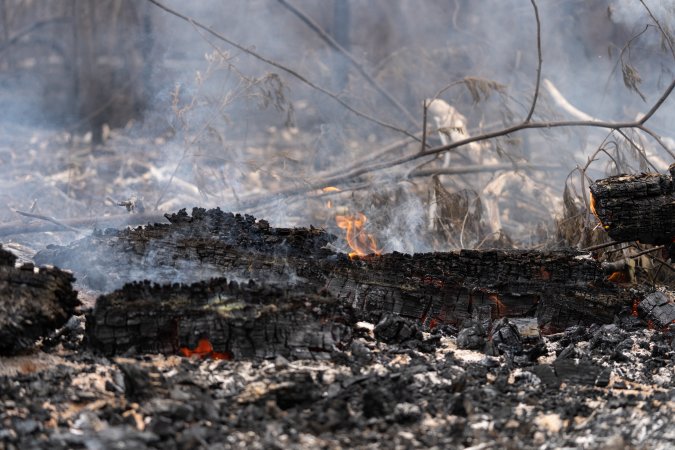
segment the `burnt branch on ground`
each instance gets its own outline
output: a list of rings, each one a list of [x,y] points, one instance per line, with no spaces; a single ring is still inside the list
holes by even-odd
[[[16,257],[0,247],[0,355],[12,355],[32,349],[38,337],[44,337],[63,325],[74,313],[79,303],[76,292],[72,288],[73,275],[54,268],[37,268],[32,264],[28,263],[15,268]]]
[[[67,247],[52,247],[35,255],[36,261],[72,269],[88,287],[104,291],[119,287],[131,281],[148,279],[159,283],[190,282],[215,277],[226,277],[237,280],[253,280],[266,285],[274,284],[311,293],[329,295],[352,308],[359,319],[377,322],[386,314],[394,314],[428,329],[441,325],[461,326],[480,314],[492,320],[502,317],[532,317],[546,332],[555,332],[578,324],[611,323],[621,311],[629,310],[639,295],[606,280],[606,272],[601,264],[582,253],[571,251],[542,252],[489,250],[407,255],[398,253],[351,258],[324,248],[335,238],[322,230],[311,228],[287,229],[270,227],[266,221],[197,207],[190,216],[184,211],[167,217],[172,224],[94,234]],[[145,311],[157,317],[175,308],[169,315],[192,314],[189,303],[173,303],[169,288],[150,290],[135,285],[114,293],[111,298],[127,298],[130,291],[142,291],[141,299],[155,297],[155,303],[128,303],[130,311],[142,304]],[[191,286],[174,288],[180,298],[194,298],[197,304],[208,303],[213,296],[200,283]],[[101,302],[97,314],[105,315],[107,307],[114,309],[123,303]],[[303,318],[310,306],[299,304],[297,314]],[[282,305],[287,294],[269,292]],[[149,338],[156,339],[166,329],[157,329]],[[217,312],[205,313],[209,320],[218,316]],[[210,326],[197,328],[210,335]],[[149,333],[152,327],[145,327],[142,332]],[[130,336],[122,335],[125,343]],[[122,327],[128,319],[121,319]]]

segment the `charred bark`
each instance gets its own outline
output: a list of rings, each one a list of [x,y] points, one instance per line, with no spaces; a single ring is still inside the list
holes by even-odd
[[[675,191],[673,179],[675,175],[675,164],[670,166],[669,174],[618,175],[597,181],[590,186],[592,197],[592,208],[611,238],[618,242],[637,241],[648,244],[671,244],[675,238]]]
[[[290,291],[250,283],[238,284],[221,278],[189,285],[153,285],[149,282],[128,284],[122,289],[99,298],[93,312],[87,316],[87,336],[91,347],[107,355],[121,354],[126,352],[175,354],[180,352],[186,355],[196,354],[224,359],[267,358],[279,355],[300,358],[325,358],[351,340],[351,328],[355,322],[352,308],[339,302],[334,298],[305,292],[300,288]]]
[[[266,220],[256,221],[253,216],[225,213],[218,209],[208,210],[194,208],[191,216],[183,210],[175,214],[165,215],[171,224],[157,224],[123,230],[109,229],[96,232],[91,236],[76,242],[67,247],[51,246],[37,254],[34,259],[37,264],[49,264],[72,270],[80,281],[95,290],[108,291],[118,288],[131,281],[148,279],[159,282],[190,282],[226,275],[230,278],[251,277],[250,273],[258,273],[276,280],[287,281],[292,269],[284,264],[285,259],[296,257],[308,260],[326,257],[334,253],[323,248],[337,238],[322,230],[314,228],[272,228]]]
[[[269,227],[267,222],[213,210],[195,209],[190,217],[184,211],[167,217],[172,224],[98,233],[67,248],[53,247],[36,256],[36,261],[65,266],[84,276],[83,282],[99,289],[119,286],[130,281],[148,279],[161,283],[189,282],[216,277],[257,281],[265,284],[282,286],[281,290],[269,287],[263,288],[270,301],[283,306],[288,329],[305,322],[314,323],[324,315],[313,315],[311,304],[297,301],[283,289],[292,289],[315,298],[318,292],[330,294],[330,301],[349,308],[358,319],[377,323],[384,314],[395,314],[414,321],[427,328],[444,324],[461,325],[476,315],[489,320],[501,317],[535,317],[544,331],[553,332],[578,324],[610,323],[620,311],[633,305],[634,295],[606,280],[602,268],[595,260],[577,252],[493,251],[469,251],[408,255],[396,253],[352,259],[324,248],[334,237],[318,229],[282,229]],[[217,331],[234,325],[216,319],[218,314],[203,309],[213,296],[209,292],[220,289],[228,299],[254,295],[245,289],[232,292],[224,287],[211,288],[206,285],[151,287],[135,284],[100,299],[90,342],[107,353],[117,353],[136,345],[139,351],[175,352],[178,347],[194,348],[201,334],[215,341],[214,348],[224,348],[241,356],[284,354],[292,349],[281,350],[265,341],[258,341],[246,351],[240,346],[229,348],[225,336],[239,331]],[[174,317],[189,317],[177,339],[162,335],[175,329]],[[259,323],[249,317],[248,325],[268,329],[268,321],[279,321],[263,315]],[[120,320],[107,318],[111,308],[122,312]],[[150,326],[155,318],[161,318],[161,326]],[[118,299],[135,299],[129,303]]]
[[[42,268],[37,269],[31,264],[25,264],[19,267],[15,267],[16,256],[0,248],[0,355],[13,355],[31,349],[39,337],[47,336],[50,332],[64,325],[79,304],[76,293],[72,288],[73,276],[58,269]]]

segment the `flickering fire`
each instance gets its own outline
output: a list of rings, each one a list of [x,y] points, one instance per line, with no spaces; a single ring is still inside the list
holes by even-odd
[[[324,193],[333,192],[338,192],[342,191],[338,188],[333,186],[329,186],[321,189]]]
[[[596,210],[596,203],[593,194],[590,194],[590,209],[593,214],[597,217],[598,217]]]
[[[180,348],[181,354],[186,357],[196,356],[203,359],[209,358],[213,359],[222,360],[229,360],[233,358],[229,353],[225,352],[218,352],[214,351],[212,345],[208,339],[203,338],[198,341],[198,346],[193,350],[188,349],[190,348],[184,347]]]
[[[346,237],[348,244],[353,251],[348,254],[351,259],[355,256],[364,256],[373,253],[377,255],[381,254],[381,250],[378,249],[376,240],[372,234],[365,232],[365,226],[367,219],[365,215],[359,212],[355,215],[337,215],[336,220],[337,226],[346,231]]]

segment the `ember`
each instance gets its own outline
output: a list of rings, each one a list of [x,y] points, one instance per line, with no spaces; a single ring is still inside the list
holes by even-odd
[[[346,231],[346,238],[349,245],[352,250],[349,254],[350,258],[357,256],[364,256],[370,254],[380,255],[382,251],[377,248],[377,242],[372,234],[365,232],[365,226],[367,219],[363,213],[358,213],[355,215],[336,215],[336,222],[338,227]]]
[[[207,338],[200,339],[196,348],[193,351],[186,347],[181,347],[180,352],[183,356],[188,357],[196,356],[203,359],[208,358],[219,360],[231,360],[232,356],[226,352],[218,352],[214,351],[212,345]]]

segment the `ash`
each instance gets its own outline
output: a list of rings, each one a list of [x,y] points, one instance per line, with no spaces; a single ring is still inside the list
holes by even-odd
[[[230,361],[155,355],[107,359],[93,355],[83,346],[84,320],[73,319],[51,338],[44,341],[42,351],[32,355],[0,359],[0,449],[52,448],[122,449],[155,448],[442,448],[465,447],[476,449],[539,448],[667,449],[675,446],[675,429],[672,425],[675,396],[673,361],[675,354],[675,325],[663,330],[648,330],[635,318],[627,317],[611,325],[572,328],[551,336],[527,335],[524,325],[503,318],[492,326],[490,335],[481,331],[481,323],[470,323],[461,331],[445,325],[425,333],[406,319],[386,317],[377,324],[357,323],[351,346],[322,360],[288,360],[280,356],[273,360]]]

